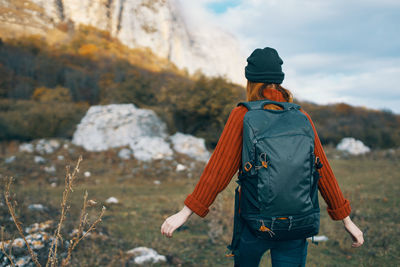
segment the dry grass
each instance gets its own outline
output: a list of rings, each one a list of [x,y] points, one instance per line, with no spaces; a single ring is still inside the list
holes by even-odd
[[[45,267],[49,266],[54,267],[59,265],[57,250],[59,245],[59,242],[64,240],[61,234],[61,230],[63,226],[68,211],[70,207],[68,204],[70,195],[73,191],[73,186],[79,172],[79,166],[83,156],[80,156],[72,173],[70,171],[70,166],[66,165],[65,185],[62,197],[61,206],[61,214],[55,231],[53,235],[51,244],[48,253],[47,261]],[[71,240],[69,241],[69,245],[67,251],[67,255],[61,262],[61,266],[69,266],[72,252],[83,238],[84,239],[90,232],[96,229],[96,227],[102,220],[105,210],[104,205],[96,220],[90,224],[88,218],[87,208],[98,203],[92,200],[87,201],[88,194],[86,190],[85,192],[84,199],[78,226],[78,230]],[[12,199],[10,195],[10,188],[13,181],[11,176],[6,183],[4,193],[4,197],[10,214],[19,234],[24,241],[30,255],[33,261],[37,267],[43,266],[39,262],[36,254],[29,244],[22,228],[22,224],[18,218],[15,211],[16,201],[12,204]],[[1,234],[2,238],[1,249],[6,256],[10,261],[12,266],[16,266],[11,256],[12,241],[9,246],[11,250],[7,253],[5,249],[3,238],[4,234],[3,229]],[[84,226],[89,225],[88,229],[84,233]]]
[[[20,206],[29,203],[46,203],[52,211],[51,203],[57,203],[64,187],[62,185],[55,187],[51,186],[53,176],[60,176],[64,162],[57,160],[57,155],[63,155],[67,159],[81,153],[85,159],[82,163],[82,168],[91,172],[91,177],[77,180],[75,189],[76,193],[71,195],[71,216],[66,218],[65,227],[69,232],[77,224],[70,218],[81,218],[81,197],[88,189],[93,200],[101,202],[112,196],[118,198],[120,205],[107,205],[107,213],[102,217],[103,222],[96,228],[105,235],[92,235],[84,240],[85,249],[76,248],[70,261],[70,266],[131,266],[125,251],[138,246],[152,247],[170,260],[166,263],[154,264],[154,266],[232,266],[232,259],[225,257],[226,247],[231,242],[234,190],[237,185],[234,177],[226,189],[218,195],[206,218],[201,218],[195,215],[169,239],[160,234],[160,227],[164,219],[182,208],[184,199],[194,188],[202,172],[204,165],[199,163],[191,172],[191,179],[186,172],[176,172],[175,167],[171,162],[156,161],[151,164],[142,163],[135,160],[122,160],[117,157],[118,149],[95,153],[85,152],[76,146],[74,154],[69,154],[68,150],[62,148],[53,154],[44,157],[56,165],[57,172],[50,175],[41,170],[41,166],[33,162],[31,154],[18,154],[16,145],[14,152],[18,160],[10,164],[0,163],[0,173],[7,174],[16,173],[15,188]],[[332,221],[326,213],[326,205],[320,197],[321,213],[321,223],[320,234],[328,236],[329,240],[316,246],[310,242],[308,249],[307,266],[398,266],[400,243],[398,237],[400,233],[400,199],[398,195],[400,188],[400,151],[377,151],[368,156],[354,157],[342,157],[334,150],[326,149],[328,157],[343,193],[350,201],[352,209],[351,219],[363,230],[367,230],[364,245],[358,249],[351,249],[351,240],[340,222]],[[270,266],[270,253],[265,253],[260,266]],[[54,217],[54,211],[41,214],[40,220],[49,216]],[[32,212],[23,221],[35,222],[29,217],[39,218]],[[191,161],[182,157],[179,162],[188,166]],[[2,225],[8,225],[7,217],[3,216]],[[160,180],[159,186],[154,184],[154,180]]]

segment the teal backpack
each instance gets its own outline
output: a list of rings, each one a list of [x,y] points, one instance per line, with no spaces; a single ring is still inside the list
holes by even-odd
[[[226,247],[232,252],[226,256],[238,256],[238,247],[240,236],[244,223],[248,225],[250,229],[258,238],[270,240],[289,240],[307,238],[315,235],[319,232],[320,216],[317,181],[320,177],[317,170],[323,166],[314,153],[314,132],[310,122],[305,114],[300,111],[300,106],[293,103],[272,101],[265,99],[248,102],[241,102],[237,105],[244,105],[248,110],[244,117],[243,126],[243,137],[242,160],[237,181],[238,185],[235,190],[235,201],[234,224],[232,243]],[[267,104],[274,104],[284,108],[281,110],[272,110],[262,108]]]

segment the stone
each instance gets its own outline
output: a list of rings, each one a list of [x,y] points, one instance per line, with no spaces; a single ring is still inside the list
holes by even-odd
[[[131,142],[130,146],[133,151],[133,154],[135,158],[141,161],[150,161],[156,159],[172,159],[173,153],[172,149],[171,149],[169,144],[161,137],[149,137],[145,136],[136,139]]]
[[[46,166],[44,167],[44,171],[48,173],[54,173],[56,172],[56,168],[55,165],[50,165],[52,166]]]
[[[24,143],[19,146],[19,151],[22,152],[32,153],[34,152],[34,148],[33,144],[29,143]]]
[[[178,165],[177,163],[176,170],[177,171],[179,172],[185,170],[188,168],[184,165],[179,163]]]
[[[205,140],[202,138],[198,138],[188,134],[184,134],[177,131],[175,134],[169,137],[172,143],[174,150],[180,153],[185,154],[199,161],[207,162],[211,156],[205,145]]]
[[[14,240],[12,244],[13,247],[24,248],[25,246],[25,241],[21,238],[18,238],[14,239]]]
[[[38,164],[41,164],[46,162],[46,159],[40,156],[36,155],[34,157],[34,162]]]
[[[46,208],[41,204],[30,204],[28,207],[29,210],[36,211],[44,211]]]
[[[35,223],[25,228],[25,232],[28,233],[34,233],[39,231],[43,231],[51,227],[51,226],[53,222],[52,220],[50,220],[43,222],[39,223]],[[39,205],[41,205],[40,203]]]
[[[118,157],[125,160],[129,160],[131,158],[132,152],[131,150],[127,148],[125,148],[121,149],[118,153]]]
[[[5,163],[9,164],[15,161],[16,157],[14,154],[13,156],[11,156],[5,159]]]
[[[370,152],[371,150],[370,148],[363,144],[363,142],[352,137],[345,137],[347,138],[343,138],[336,147],[337,150],[343,151],[348,153],[352,155],[361,155]]]
[[[118,204],[119,202],[117,198],[113,197],[109,197],[105,202],[108,204]]]
[[[153,110],[141,109],[132,104],[112,104],[110,105],[101,105],[91,106],[84,117],[82,119],[73,135],[72,143],[76,145],[84,147],[87,151],[102,151],[118,147],[129,145],[133,141],[141,137],[159,137],[164,138],[167,136],[166,131],[166,124],[160,120]]]
[[[32,261],[30,256],[22,256],[24,257],[20,257],[16,259],[14,265],[15,263],[15,266],[19,267],[28,266],[28,264]]]
[[[139,265],[146,264],[151,264],[161,262],[165,262],[167,258],[163,255],[158,254],[154,249],[145,247],[137,247],[135,248],[130,250],[126,252],[128,255],[132,255],[134,258],[134,263]]]
[[[51,154],[55,152],[60,146],[60,142],[54,139],[46,140],[48,139],[39,139],[39,140],[36,144],[35,149],[38,153],[43,154]]]

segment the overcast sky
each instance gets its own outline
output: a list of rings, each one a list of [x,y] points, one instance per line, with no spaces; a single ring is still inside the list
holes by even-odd
[[[244,59],[256,48],[273,47],[277,50],[284,62],[285,79],[282,85],[290,89],[297,98],[323,104],[328,103],[341,102],[378,109],[388,109],[400,115],[400,0],[355,0],[351,1],[339,0],[235,0],[231,1],[219,0],[180,0],[190,22],[195,24],[220,27],[233,34],[240,41]]]

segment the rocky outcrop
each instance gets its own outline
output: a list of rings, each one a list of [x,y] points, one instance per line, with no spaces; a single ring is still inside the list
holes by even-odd
[[[181,133],[176,133],[172,136],[168,136],[167,131],[166,124],[160,120],[154,111],[146,109],[141,109],[132,104],[113,104],[109,105],[99,105],[90,107],[86,114],[82,119],[73,135],[72,143],[83,147],[89,151],[101,151],[119,147],[128,146],[129,150],[126,148],[120,151],[119,156],[124,159],[129,159],[131,154],[137,159],[143,161],[150,161],[156,159],[172,159],[175,151],[189,156],[199,161],[208,161],[210,155],[206,148],[204,139]]]
[[[157,137],[166,138],[167,136],[165,123],[158,118],[154,111],[146,109],[141,109],[137,108],[132,104],[112,104],[110,105],[101,105],[91,106],[84,117],[82,119],[73,135],[72,143],[76,145],[82,146],[89,151],[100,151],[112,148],[130,145],[136,139],[143,137]]]
[[[178,0],[45,0],[18,1],[10,0],[0,0],[0,7],[5,7],[8,12],[0,16],[0,20],[5,29],[9,27],[13,28],[13,32],[20,31],[46,35],[48,28],[54,28],[59,22],[72,21],[76,25],[83,24],[90,25],[109,32],[124,44],[132,48],[141,47],[148,47],[159,57],[167,58],[181,68],[186,68],[191,74],[199,69],[208,76],[223,75],[237,83],[244,84],[243,68],[245,64],[245,59],[241,53],[237,40],[229,34],[217,28],[207,27],[194,28],[187,23],[179,4]]]

